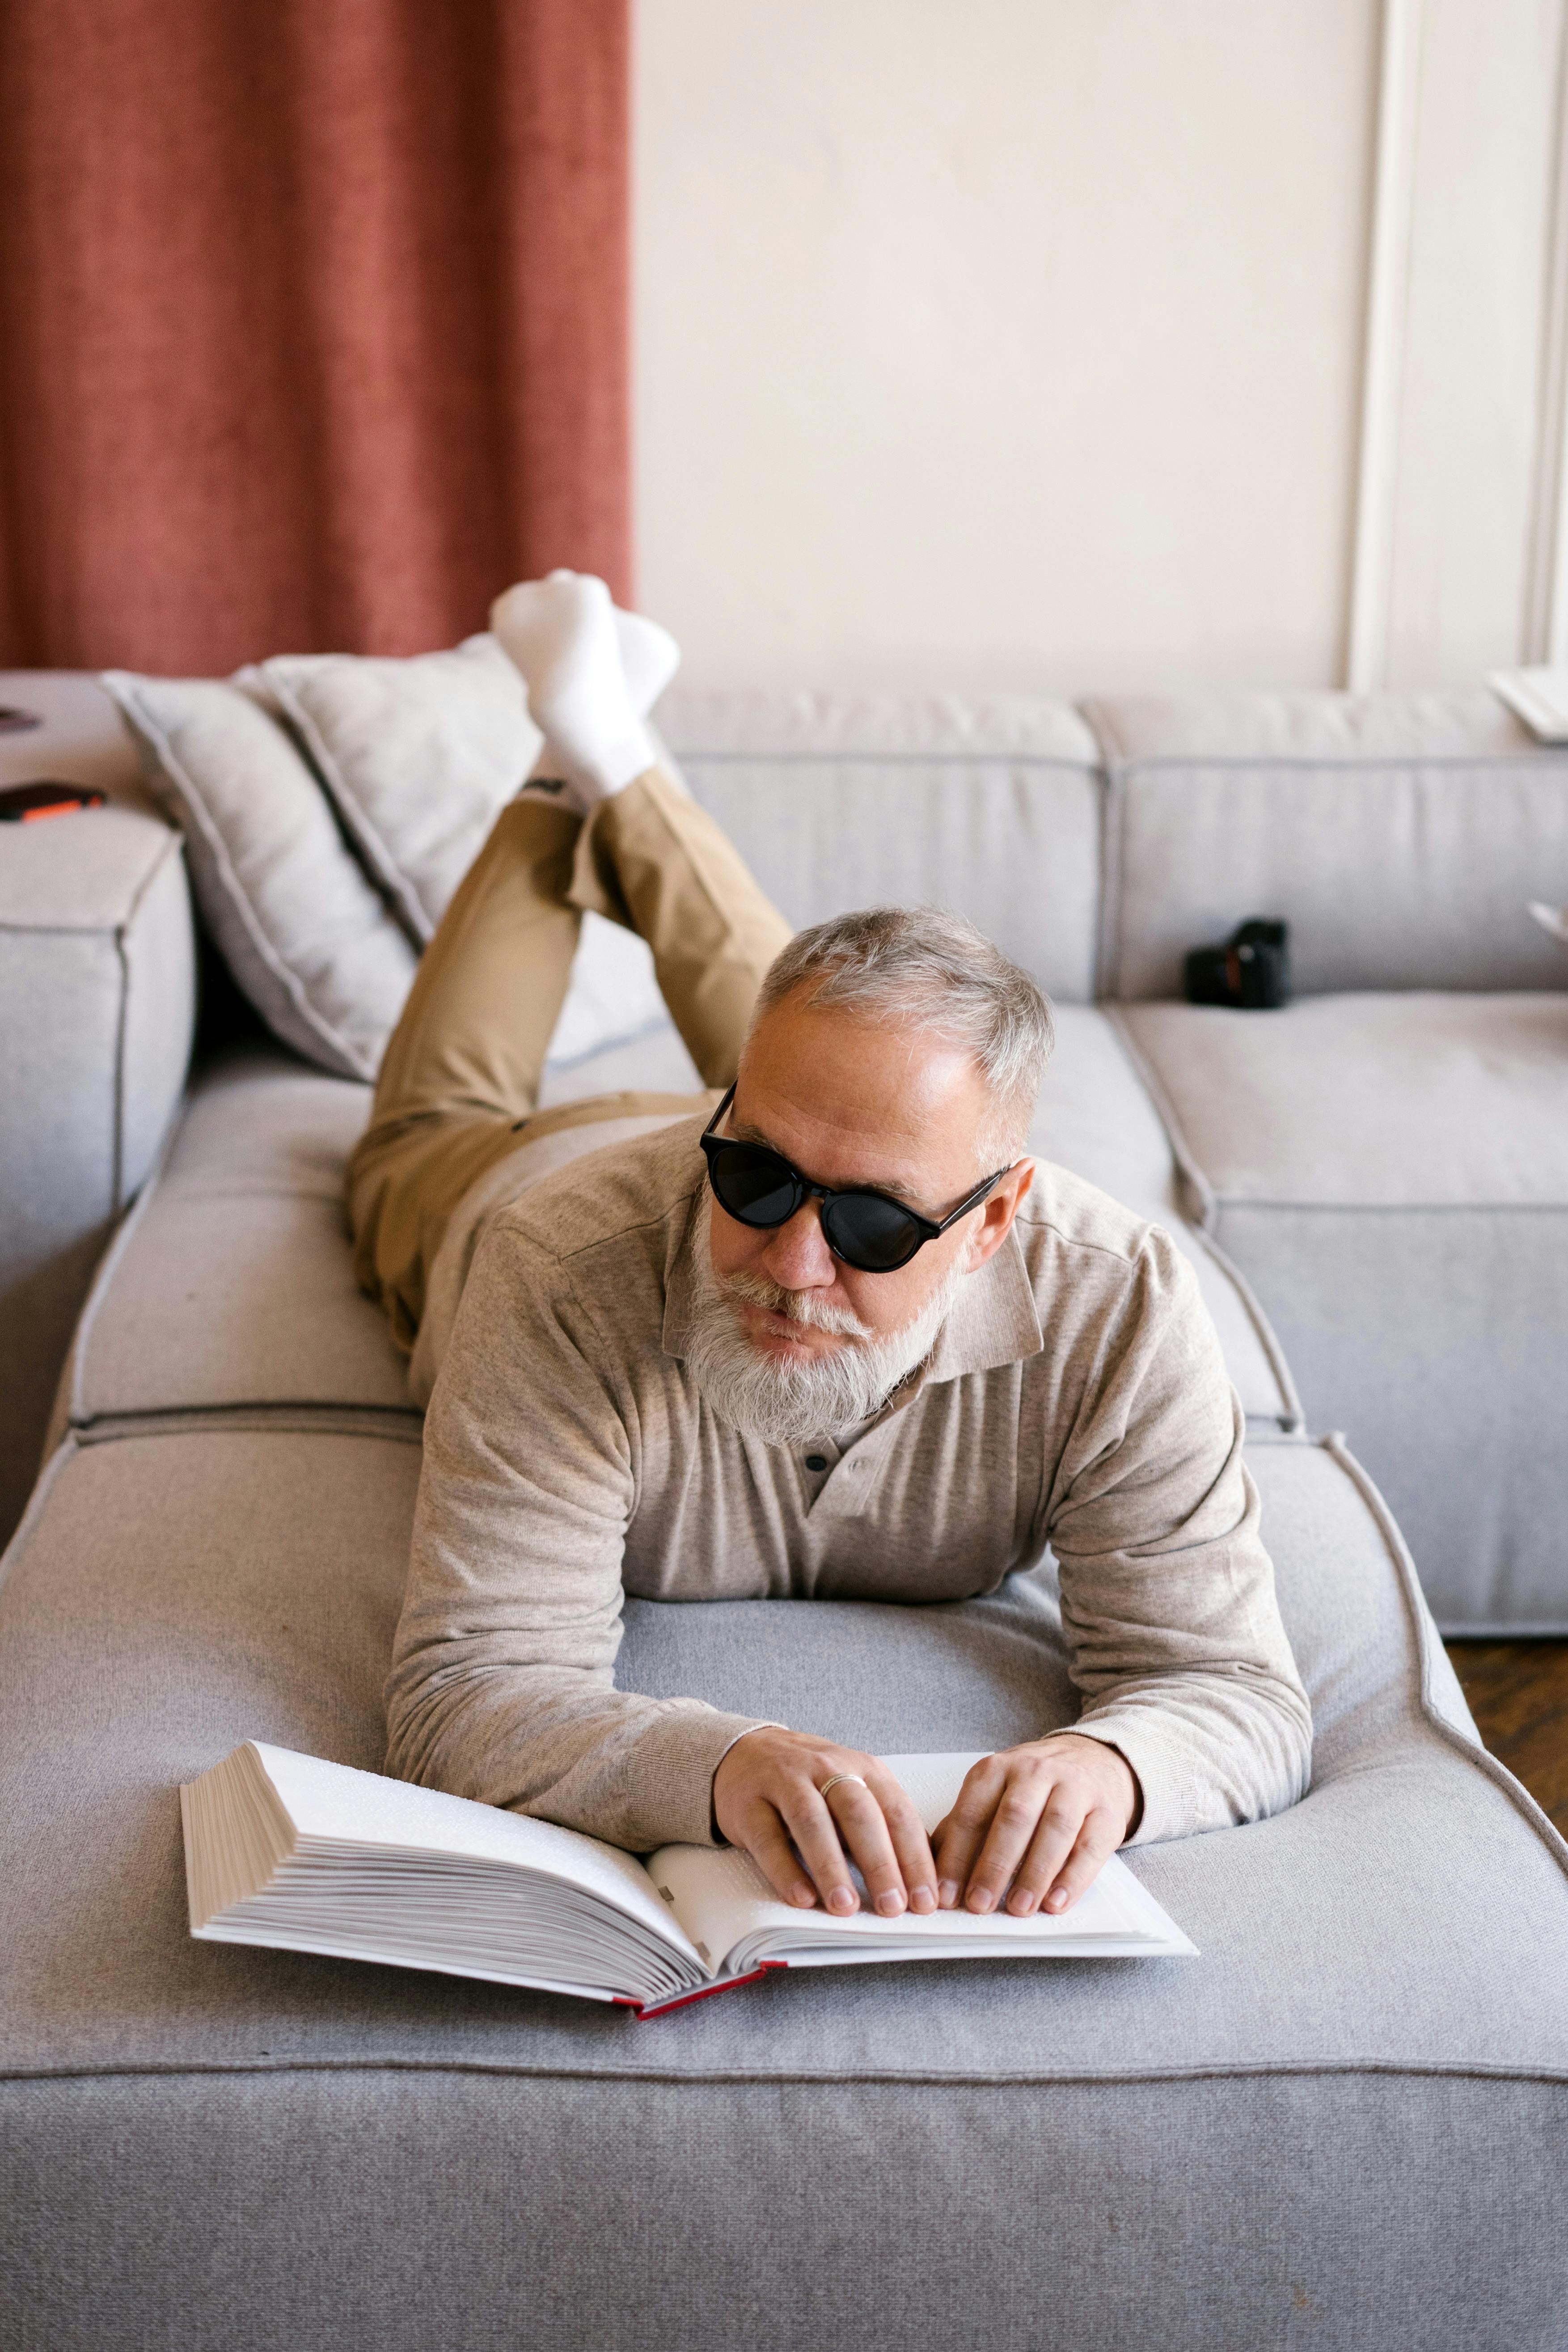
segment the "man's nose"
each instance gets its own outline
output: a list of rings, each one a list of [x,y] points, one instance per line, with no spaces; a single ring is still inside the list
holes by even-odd
[[[771,1278],[785,1289],[801,1290],[831,1286],[837,1279],[837,1263],[826,1241],[817,1202],[809,1199],[795,1214],[773,1233],[761,1262]]]

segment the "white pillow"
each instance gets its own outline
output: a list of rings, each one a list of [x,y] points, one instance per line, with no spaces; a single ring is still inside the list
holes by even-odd
[[[237,982],[275,1033],[304,1056],[334,1075],[372,1081],[413,979],[416,952],[344,843],[316,779],[288,735],[241,681],[161,678],[115,671],[103,676],[143,749],[154,793],[184,830],[196,902]]]
[[[260,674],[299,736],[361,858],[419,946],[426,943],[501,809],[528,777],[542,739],[528,715],[524,682],[492,638],[481,636],[453,649],[401,659],[348,656],[279,656],[260,665]]]
[[[490,635],[479,635],[451,650],[403,658],[333,656],[278,656],[263,663],[257,674],[303,744],[365,866],[421,946],[428,940],[500,813],[531,771],[543,739],[528,715],[522,679]],[[567,998],[552,1040],[549,1059],[558,1068],[663,1028],[668,1022],[647,946],[634,934],[591,913],[585,919]]]

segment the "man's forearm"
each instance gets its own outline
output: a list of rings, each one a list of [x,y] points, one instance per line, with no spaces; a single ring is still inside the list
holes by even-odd
[[[1215,1673],[1191,1673],[1142,1680],[1087,1707],[1075,1729],[1115,1747],[1137,1778],[1143,1803],[1127,1842],[1151,1843],[1262,1819],[1286,1809],[1305,1794],[1310,1780],[1311,1727],[1310,1709],[1299,1687],[1288,1680]]]
[[[753,1719],[721,1713],[694,1700],[658,1701],[626,1693],[578,1669],[454,1664],[448,1654],[433,1672],[417,1656],[400,1661],[387,1687],[388,1771],[485,1802],[538,1815],[637,1852],[672,1842],[711,1842],[711,1780],[722,1754]]]

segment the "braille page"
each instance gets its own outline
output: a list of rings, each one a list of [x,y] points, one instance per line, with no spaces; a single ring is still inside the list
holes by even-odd
[[[872,1958],[1090,1954],[1194,1953],[1194,1948],[1118,1857],[1112,1857],[1070,1913],[1022,1917],[954,1911],[886,1919],[865,1908],[847,1918],[780,1902],[749,1857],[735,1851],[674,1845],[659,1849],[647,1862],[650,1877],[710,1968],[750,1968],[764,1958],[787,1958],[790,1965],[825,1965]],[[929,1831],[949,1809],[977,1753],[881,1758],[911,1796]]]

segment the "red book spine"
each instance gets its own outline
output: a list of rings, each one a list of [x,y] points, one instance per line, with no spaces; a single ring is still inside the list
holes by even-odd
[[[650,2005],[640,2003],[627,1997],[616,1997],[614,2004],[630,2009],[639,2021],[669,2013],[728,1990],[757,1980],[769,1972],[787,1969],[787,1961],[762,1962],[756,1969],[743,1974],[723,1978],[711,1984],[668,2001]]]

